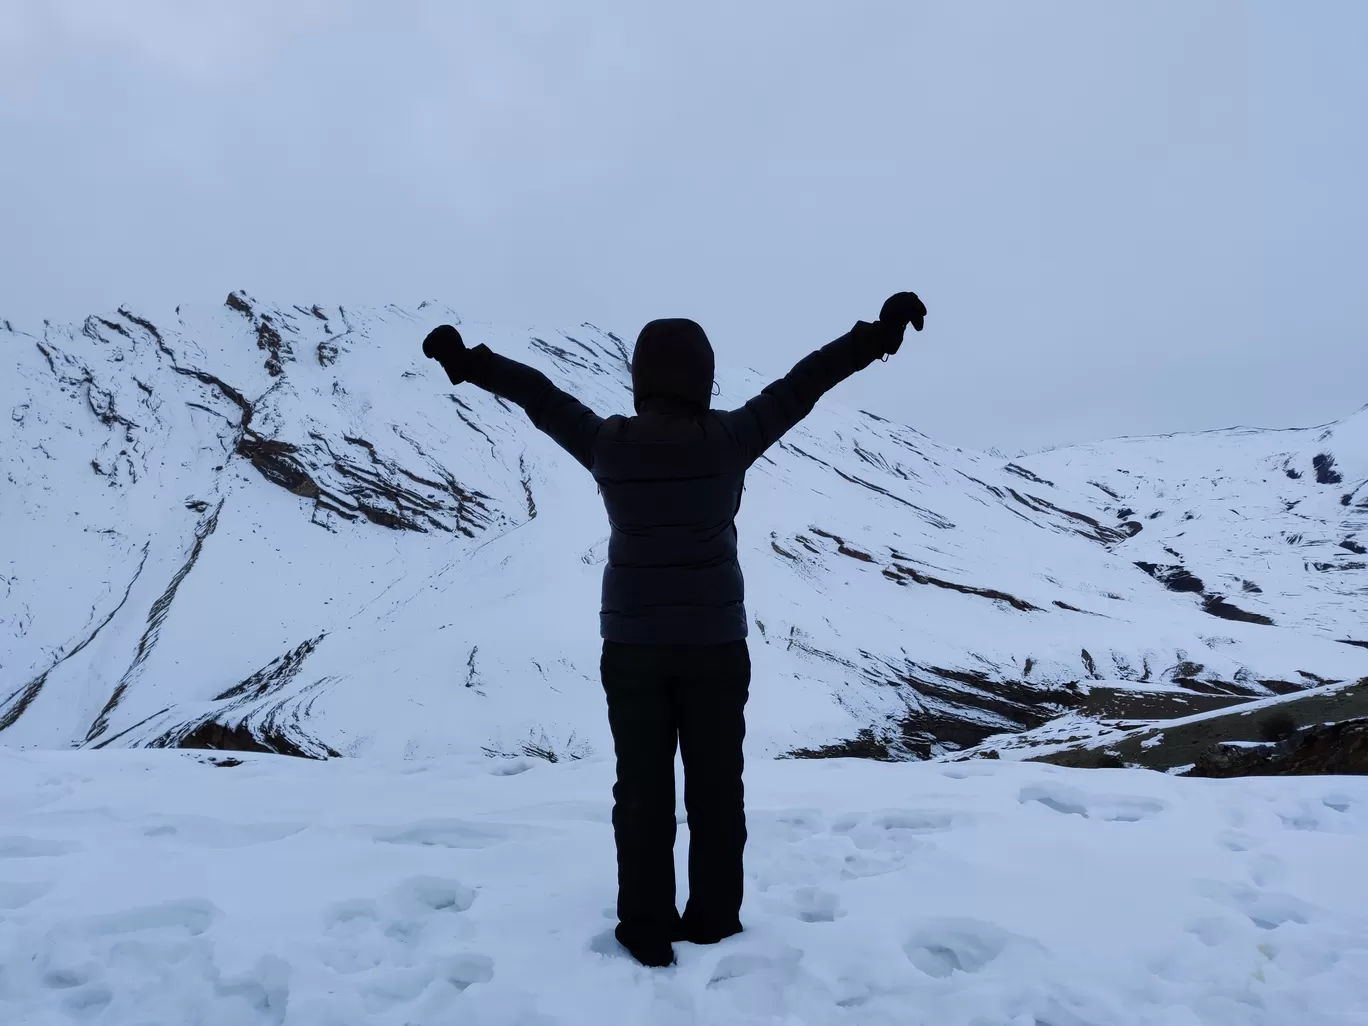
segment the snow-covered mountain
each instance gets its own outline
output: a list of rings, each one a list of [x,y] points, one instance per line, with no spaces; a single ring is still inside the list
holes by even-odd
[[[570,758],[609,748],[597,671],[597,597],[608,527],[591,478],[511,406],[469,385],[454,390],[418,347],[431,325],[460,319],[451,308],[272,306],[235,292],[222,307],[155,314],[125,308],[72,326],[0,324],[4,353],[0,581],[0,744],[27,747],[192,746],[252,748],[308,755],[480,753]],[[1368,408],[1327,427],[1124,439],[1010,459],[943,446],[905,425],[843,407],[839,389],[752,470],[739,520],[755,661],[750,740],[754,754],[937,755],[1068,717],[1109,721],[1200,712],[1225,704],[1368,675]],[[630,410],[629,342],[588,324],[569,332],[531,332],[466,324],[467,338],[536,365],[603,414]],[[722,340],[719,404],[738,405],[787,367],[728,369]],[[957,388],[972,402],[972,383],[921,380],[914,346],[866,372],[904,376],[910,397],[927,388]],[[793,359],[826,339],[796,344]]]

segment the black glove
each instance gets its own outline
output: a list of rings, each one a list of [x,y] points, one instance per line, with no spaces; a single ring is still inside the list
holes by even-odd
[[[453,384],[459,384],[466,380],[466,368],[468,351],[458,330],[451,325],[445,324],[436,328],[427,335],[423,343],[423,351],[426,356],[439,362]]]
[[[878,322],[885,337],[885,352],[889,354],[896,353],[902,342],[906,327],[909,323],[918,331],[923,330],[927,309],[917,295],[911,292],[900,292],[889,297],[884,303],[881,309]]]

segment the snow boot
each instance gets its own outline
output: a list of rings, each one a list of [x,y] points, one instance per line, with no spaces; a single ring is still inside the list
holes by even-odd
[[[646,967],[661,968],[675,964],[675,954],[669,937],[646,936],[619,924],[615,931],[615,936],[619,943],[637,962]]]
[[[739,921],[733,920],[726,923],[711,923],[691,921],[686,917],[682,917],[674,934],[674,939],[700,945],[711,945],[742,932],[743,928]]]

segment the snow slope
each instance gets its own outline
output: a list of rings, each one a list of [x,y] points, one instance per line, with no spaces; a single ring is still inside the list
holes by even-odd
[[[611,760],[550,764],[535,760],[308,760],[163,751],[0,752],[0,1022],[36,1026],[76,1023],[230,1026],[556,1026],[644,1023],[672,1026],[776,1023],[953,1026],[1359,1026],[1368,996],[1368,880],[1360,869],[1368,830],[1368,779],[1312,777],[1203,782],[1139,770],[1077,770],[1010,762],[884,764],[857,760],[755,762],[747,772],[750,825],[744,933],[711,949],[679,944],[677,968],[649,971],[633,964],[612,942]]]
[[[0,586],[0,743],[13,747],[231,746],[308,755],[538,755],[571,759],[609,750],[597,675],[596,607],[607,527],[591,478],[507,404],[468,385],[454,390],[418,347],[431,325],[460,317],[441,305],[363,310],[266,304],[236,292],[220,307],[152,314],[123,308],[73,326],[0,324],[4,352]],[[1045,724],[1198,713],[1224,704],[1367,675],[1368,613],[1368,409],[1324,428],[1127,439],[1009,459],[942,446],[909,427],[841,406],[840,389],[752,470],[739,520],[756,672],[750,721],[752,754],[940,755]],[[552,333],[466,324],[467,338],[538,366],[603,414],[630,410],[627,343],[593,326]],[[726,369],[725,340],[718,404],[738,405],[787,367]],[[972,402],[972,384],[921,381],[914,348],[865,372],[905,376],[910,389],[961,387]],[[794,342],[794,360],[824,338]]]

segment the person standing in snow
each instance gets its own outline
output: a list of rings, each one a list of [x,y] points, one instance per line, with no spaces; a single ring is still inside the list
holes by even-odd
[[[744,719],[751,670],[735,522],[747,469],[779,438],[808,414],[825,391],[875,361],[898,351],[908,323],[921,332],[927,310],[915,293],[903,292],[887,299],[876,322],[859,322],[846,334],[802,359],[785,375],[737,410],[710,410],[715,353],[700,325],[689,319],[653,320],[640,331],[631,362],[635,416],[600,417],[536,370],[479,346],[468,350],[455,326],[441,325],[424,339],[423,353],[441,364],[453,384],[468,382],[521,406],[532,421],[594,475],[612,526],[600,610],[601,671],[617,762],[613,823],[618,857],[618,941],[644,966],[672,965],[674,939],[707,945],[739,932],[746,833],[742,782]],[[682,916],[676,911],[673,848],[676,833],[674,760],[677,747],[682,757],[689,830],[689,900]]]

